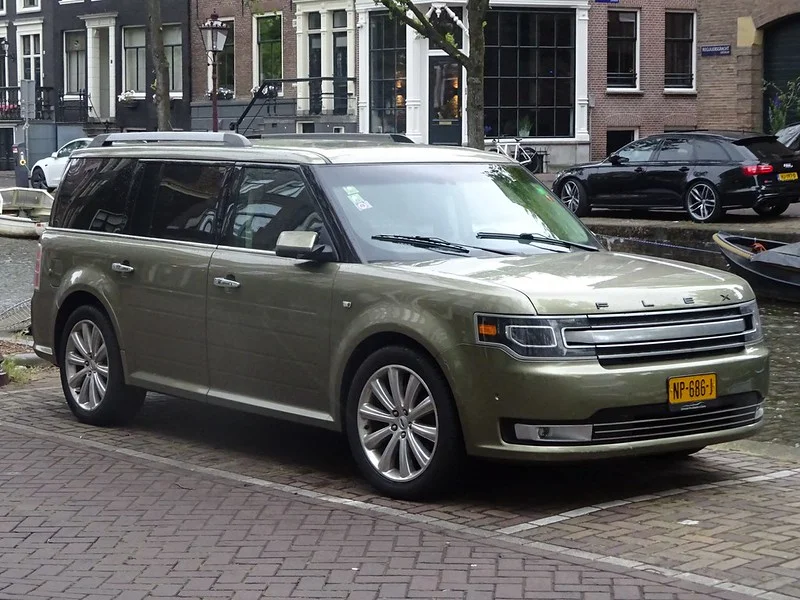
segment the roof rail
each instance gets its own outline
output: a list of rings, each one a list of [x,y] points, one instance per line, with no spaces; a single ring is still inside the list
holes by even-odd
[[[291,140],[314,140],[323,141],[332,140],[339,141],[343,140],[378,141],[401,143],[414,143],[412,139],[403,134],[392,133],[388,134],[366,133],[315,133],[296,133],[254,134],[246,136],[250,139],[261,139],[265,140],[274,139],[278,140],[282,139]]]
[[[231,147],[249,147],[253,144],[242,135],[231,132],[203,132],[181,131],[110,133],[97,135],[87,147],[92,148],[110,146],[116,143],[149,143],[172,142],[185,142],[201,144],[220,144]]]

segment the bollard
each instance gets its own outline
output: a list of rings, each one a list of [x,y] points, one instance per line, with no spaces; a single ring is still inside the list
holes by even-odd
[[[4,359],[2,353],[0,353],[0,387],[6,386],[9,382],[9,378],[8,374],[4,370],[2,365]]]

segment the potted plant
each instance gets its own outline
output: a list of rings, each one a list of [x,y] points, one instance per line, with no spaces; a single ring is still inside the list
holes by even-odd
[[[120,105],[131,107],[135,107],[136,103],[136,92],[132,90],[127,90],[118,95],[118,101]]]
[[[518,131],[520,137],[528,137],[530,134],[532,123],[530,117],[526,114],[520,119]]]
[[[232,100],[234,97],[234,90],[226,87],[219,87],[217,91],[217,100]],[[211,98],[211,90],[208,90],[205,95],[206,98],[210,100]]]

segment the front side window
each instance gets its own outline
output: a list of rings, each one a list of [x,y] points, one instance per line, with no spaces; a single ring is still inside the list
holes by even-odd
[[[320,235],[320,243],[329,243],[322,220],[302,177],[295,170],[279,168],[247,167],[243,169],[239,190],[234,196],[224,227],[222,245],[268,251],[274,251],[281,231],[317,231]]]
[[[147,88],[146,63],[146,33],[144,27],[131,27],[123,29],[124,59],[124,73],[125,91],[132,91],[144,94]]]
[[[149,162],[144,165],[145,171],[141,178],[142,183],[137,195],[132,233],[140,236],[170,240],[214,243],[216,227],[216,217],[224,181],[230,169],[228,165],[196,163]]]
[[[638,29],[637,25],[638,13],[634,11],[608,11],[607,44],[607,88],[637,88],[639,84],[638,79]]]
[[[369,51],[370,69],[370,133],[406,133],[406,28],[398,19],[390,17],[388,13],[371,13],[369,17],[370,23],[369,37],[370,41]]]
[[[38,85],[42,85],[42,60],[41,35],[37,33],[35,34],[21,35],[22,49],[22,71],[23,79],[35,80]]]
[[[493,8],[486,16],[485,33],[486,37],[484,107],[486,137],[570,137],[574,136],[575,106],[575,11],[525,10],[505,8]]]
[[[71,142],[65,145],[58,151],[57,156],[59,158],[65,158],[70,156],[73,152],[84,147],[89,143],[84,140],[79,140],[77,141]]]
[[[372,238],[375,236],[421,236],[437,238],[466,247],[470,251],[458,255],[534,254],[567,250],[562,246],[478,237],[479,233],[519,235],[523,233],[586,244],[595,245],[591,234],[554,195],[523,167],[509,164],[422,164],[326,165],[314,169],[359,254],[368,261],[432,259],[443,251]]]
[[[169,90],[172,92],[181,92],[183,88],[182,35],[181,25],[170,25],[163,28],[164,49],[168,65],[169,79]]]
[[[65,32],[64,37],[64,47],[65,57],[64,57],[66,81],[66,93],[71,94],[77,94],[86,90],[87,86],[86,75],[86,48],[87,42],[86,35],[86,31],[81,31]]]
[[[283,72],[282,53],[282,19],[280,14],[257,18],[257,46],[258,84],[260,85],[267,81],[273,81],[277,82],[282,79]]]
[[[659,142],[657,139],[644,139],[632,143],[621,149],[616,155],[629,162],[645,162],[650,161]]]
[[[665,33],[665,88],[694,88],[694,13],[674,13],[666,12]]]

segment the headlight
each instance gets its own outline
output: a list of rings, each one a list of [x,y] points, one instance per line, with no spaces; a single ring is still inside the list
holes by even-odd
[[[582,348],[568,348],[565,343],[563,332],[564,328],[589,328],[589,323],[587,317],[564,317],[554,318],[507,316],[480,314],[476,316],[476,335],[479,344],[503,347],[513,354],[523,358],[594,358],[596,354],[594,347]]]
[[[753,343],[763,340],[764,336],[757,302],[755,300],[741,306],[741,313],[745,316],[746,326],[746,331],[744,336],[747,343]]]

